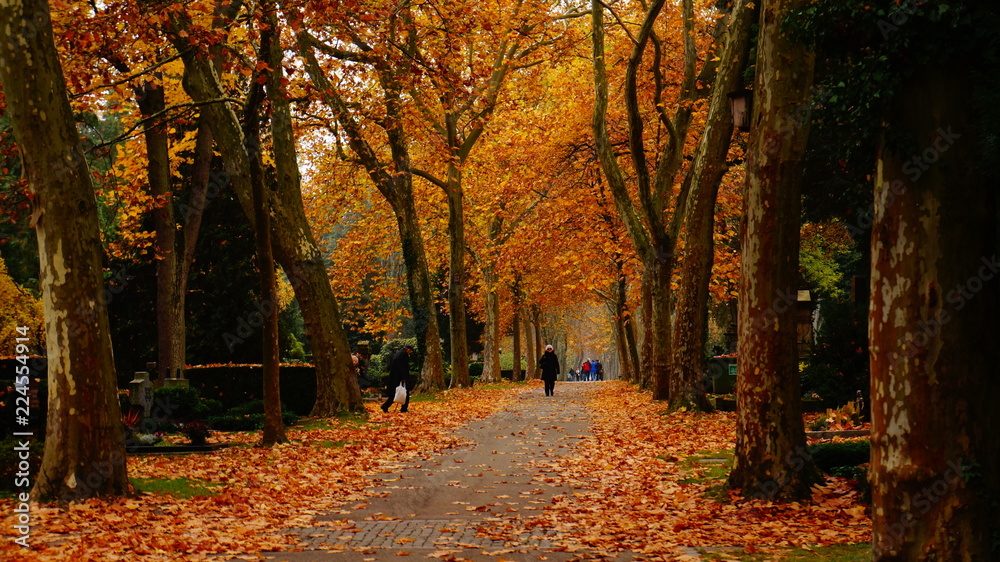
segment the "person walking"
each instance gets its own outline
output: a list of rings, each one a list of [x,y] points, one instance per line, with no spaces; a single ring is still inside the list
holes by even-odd
[[[580,371],[581,375],[581,380],[586,381],[591,381],[591,364],[589,358],[582,363]]]
[[[603,366],[599,358],[592,362],[592,368],[594,372],[597,381],[604,381],[604,375]]]
[[[547,345],[544,353],[539,360],[538,365],[542,373],[541,377],[544,382],[545,396],[554,396],[554,387],[556,379],[560,370],[558,359],[553,350],[553,345]]]
[[[413,346],[410,344],[406,344],[392,356],[388,368],[387,393],[388,397],[381,407],[384,412],[388,412],[390,407],[394,402],[395,390],[402,382],[406,390],[406,398],[400,409],[400,412],[407,412],[410,399],[410,392],[413,388],[415,384],[415,379],[410,373],[409,366],[410,356],[413,352]]]

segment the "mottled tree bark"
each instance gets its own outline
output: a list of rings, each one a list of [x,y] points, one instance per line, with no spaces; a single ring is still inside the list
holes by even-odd
[[[726,160],[733,132],[732,114],[727,94],[738,88],[747,62],[750,30],[754,12],[743,0],[735,4],[728,18],[725,44],[709,103],[708,116],[686,180],[690,187],[686,209],[682,210],[686,235],[683,256],[679,268],[679,279],[675,302],[673,340],[671,347],[669,390],[671,409],[693,409],[709,412],[712,408],[706,396],[705,366],[708,319],[709,287],[714,256],[715,205],[721,181],[727,169]]]
[[[893,136],[880,147],[875,184],[875,217],[872,229],[871,307],[869,321],[871,367],[872,437],[871,479],[874,560],[884,561],[996,559],[1000,528],[1000,382],[996,372],[1000,357],[1000,310],[997,196],[980,158],[979,116],[971,105],[967,78],[973,70],[970,60],[937,60],[918,70],[896,91],[885,123]]]
[[[448,288],[452,381],[452,386],[471,387],[469,367],[466,321],[465,286],[467,274],[466,269],[466,249],[464,215],[464,196],[461,181],[461,170],[454,166],[449,166],[446,193],[449,211],[448,231],[449,235],[449,281]]]
[[[813,56],[804,46],[781,34],[781,24],[790,11],[805,5],[806,0],[765,0],[762,6],[756,70],[755,95],[741,241],[742,252],[739,309],[739,359],[735,461],[729,477],[729,486],[743,490],[744,496],[787,499],[809,497],[811,485],[821,479],[805,446],[796,337],[796,310],[798,279],[798,251],[802,162],[809,131],[809,119],[802,119],[799,109],[806,106],[813,77]]]
[[[484,361],[482,377],[483,382],[497,382],[501,381],[500,356],[499,348],[500,342],[500,306],[497,291],[498,280],[494,265],[490,264],[483,267],[485,291],[485,307],[486,317],[484,339]]]
[[[91,178],[65,88],[64,77],[54,42],[48,2],[41,0],[12,0],[0,4],[0,76],[13,128],[27,174],[40,255],[40,283],[45,311],[46,345],[48,361],[48,417],[43,461],[32,492],[34,499],[70,501],[96,496],[125,494],[129,492],[121,421],[107,311],[101,301],[104,289],[97,205]]]

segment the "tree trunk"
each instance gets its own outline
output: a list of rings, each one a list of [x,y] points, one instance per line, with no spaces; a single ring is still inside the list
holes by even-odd
[[[632,361],[629,337],[626,327],[630,327],[630,314],[627,304],[627,279],[622,270],[622,263],[617,263],[618,277],[614,287],[614,294],[613,311],[615,326],[616,344],[619,361],[619,378],[631,382],[636,380],[637,368]]]
[[[532,361],[533,369],[531,378],[536,379],[540,379],[541,375],[541,371],[538,367],[538,362],[544,352],[541,331],[541,315],[538,305],[532,305],[530,320],[532,328],[532,332],[534,341],[534,350],[536,354]]]
[[[46,345],[48,361],[48,415],[43,462],[31,494],[36,500],[72,501],[97,496],[129,493],[121,420],[107,312],[101,301],[104,290],[97,206],[90,174],[66,91],[63,73],[54,42],[48,3],[43,0],[13,0],[0,4],[0,27],[6,31],[0,40],[0,76],[13,128],[29,181],[29,191],[34,210],[32,223],[37,232],[40,259],[40,282],[45,311]]]
[[[276,258],[288,276],[303,314],[316,368],[317,396],[311,415],[325,417],[343,410],[362,411],[363,406],[347,339],[321,254],[313,236],[301,203],[301,192],[284,180],[288,177],[281,173],[278,178],[278,194],[271,199],[274,250]],[[224,159],[227,171],[241,205],[251,222],[253,215],[248,156],[239,122],[234,111],[224,102],[214,102],[204,106],[204,111]],[[185,66],[185,89],[194,101],[220,100],[225,97],[211,61],[190,49],[185,40],[175,41]],[[174,22],[180,31],[185,23]]]
[[[529,310],[525,309],[523,317],[523,329],[527,353],[525,369],[525,380],[531,380],[537,378],[536,374],[538,357],[535,346],[535,340],[532,331],[532,327],[530,319],[531,315]]]
[[[169,148],[169,137],[164,123],[158,125],[154,122],[143,130],[147,153],[147,174],[149,193],[157,203],[153,213],[156,248],[155,258],[156,262],[157,295],[156,306],[158,339],[157,343],[158,357],[156,378],[157,386],[162,386],[164,379],[174,377],[176,370],[184,367],[183,341],[182,334],[178,334],[178,327],[183,326],[178,270],[176,231],[172,193]],[[149,118],[159,113],[166,107],[163,85],[144,81],[136,90],[137,104],[143,117]]]
[[[418,342],[418,351],[423,360],[421,390],[443,390],[445,387],[442,350],[436,306],[431,295],[431,285],[424,245],[412,192],[412,181],[408,175],[404,181],[397,182],[396,190],[397,200],[393,206],[400,236],[414,323],[414,329]]]
[[[716,66],[710,59],[704,66],[700,77],[696,74],[697,52],[695,41],[693,0],[681,1],[684,34],[684,69],[679,102],[672,119],[668,120],[662,101],[663,89],[658,89],[654,95],[660,122],[670,122],[665,141],[654,164],[655,174],[651,175],[643,130],[646,119],[641,115],[637,79],[646,47],[651,41],[658,44],[654,29],[656,20],[665,4],[665,0],[654,0],[648,4],[642,25],[635,38],[626,69],[624,99],[627,113],[629,145],[640,209],[633,204],[631,192],[610,142],[607,120],[609,91],[605,52],[603,2],[592,0],[591,5],[595,97],[592,127],[601,168],[613,196],[616,207],[643,266],[643,320],[644,326],[642,383],[651,387],[654,400],[669,400],[669,353],[671,322],[671,275],[675,259],[674,250],[680,223],[677,213],[668,227],[666,210],[672,195],[674,179],[682,165],[685,140],[691,122],[693,102],[699,97],[698,82],[709,82]],[[660,51],[657,47],[654,51],[653,67],[658,88],[663,82],[660,72]]]
[[[626,344],[628,352],[628,358],[630,362],[633,375],[631,382],[641,383],[641,364],[638,345],[634,325],[634,315],[630,313],[626,318],[624,324],[624,331],[626,339]]]
[[[515,295],[515,301],[513,309],[512,325],[513,339],[513,348],[512,381],[519,381],[524,380],[521,357],[522,350],[521,341],[521,324],[520,305]]]
[[[198,121],[198,131],[196,140],[189,198],[189,204],[182,205],[183,235],[183,245],[182,256],[177,264],[177,297],[174,303],[176,307],[174,330],[177,334],[172,340],[177,347],[175,355],[179,360],[177,365],[181,370],[181,375],[186,364],[186,291],[205,209],[208,202],[207,195],[211,179],[212,163],[214,156],[214,138],[205,118],[201,116]],[[215,185],[212,189],[219,190],[224,186]],[[174,376],[178,375],[176,370]]]
[[[362,163],[376,187],[392,207],[397,220],[406,272],[419,357],[423,360],[421,390],[444,390],[443,361],[436,305],[432,293],[426,255],[414,200],[408,143],[403,126],[400,102],[401,88],[391,73],[383,72],[379,74],[386,100],[386,110],[393,118],[387,121],[392,125],[385,129],[392,157],[392,167],[383,164],[366,140],[361,126],[354,119],[347,106],[321,69],[313,51],[313,39],[304,31],[297,34],[298,50],[305,60],[310,80],[324,98],[324,102],[334,111],[349,140],[350,148]]]
[[[898,89],[885,123],[894,141],[883,141],[877,163],[872,248],[871,307],[869,321],[871,366],[872,434],[871,478],[874,560],[995,560],[1000,536],[1000,463],[1000,381],[997,377],[1000,306],[998,244],[997,195],[981,159],[982,138],[977,134],[980,116],[970,104],[968,77],[975,70],[969,59],[938,60],[918,70]]]
[[[499,346],[500,342],[500,305],[497,290],[498,281],[494,266],[491,262],[483,268],[485,291],[485,307],[486,317],[484,349],[484,361],[482,377],[483,382],[497,382],[501,381],[500,356]]]
[[[287,442],[281,410],[280,387],[280,358],[277,287],[274,256],[272,251],[271,218],[262,162],[262,154],[252,148],[261,146],[260,114],[265,95],[264,85],[255,80],[246,107],[244,119],[250,158],[258,275],[261,283],[261,302],[271,304],[260,309],[265,318],[262,327],[263,345],[262,356],[264,416],[262,443],[265,447]],[[264,2],[261,6],[266,27],[261,30],[259,61],[276,71],[260,74],[266,78],[267,94],[272,106],[271,122],[276,172],[286,183],[298,181],[298,173],[291,127],[291,114],[280,81],[282,77],[282,52],[280,42],[280,30],[272,2]],[[287,154],[290,143],[291,154]]]
[[[669,343],[671,339],[671,309],[672,293],[670,285],[674,260],[673,254],[666,247],[656,252],[657,259],[648,261],[644,266],[644,271],[652,273],[648,280],[652,302],[652,307],[649,325],[647,329],[648,338],[644,344],[649,350],[649,369],[651,376],[652,396],[654,400],[669,400],[669,377],[665,375],[669,372]]]
[[[807,0],[765,0],[761,15],[753,115],[741,240],[741,263],[736,445],[734,465],[729,478],[729,486],[742,489],[744,496],[787,499],[809,497],[811,485],[820,479],[805,444],[801,405],[796,332],[800,190],[802,162],[809,131],[809,121],[798,119],[798,109],[807,101],[812,83],[813,58],[803,45],[781,35],[781,25],[790,10],[803,6]]]
[[[452,386],[470,387],[467,337],[466,330],[466,311],[464,291],[466,275],[466,246],[464,234],[464,205],[460,170],[451,165],[448,172],[448,187],[446,191],[449,210],[449,222],[448,227],[450,246],[449,273],[449,319],[451,343]]]
[[[741,1],[736,4],[728,18],[725,44],[709,103],[709,112],[690,171],[685,180],[690,186],[687,209],[682,209],[686,234],[683,259],[680,265],[679,286],[677,290],[670,364],[671,370],[669,393],[673,410],[682,408],[709,411],[713,409],[706,396],[707,388],[704,382],[708,319],[709,287],[714,256],[715,205],[720,184],[727,169],[726,160],[731,142],[733,128],[730,104],[727,94],[738,88],[747,62],[750,31],[754,10]]]

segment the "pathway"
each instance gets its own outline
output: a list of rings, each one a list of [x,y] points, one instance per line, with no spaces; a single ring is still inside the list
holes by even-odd
[[[589,434],[584,391],[602,383],[557,383],[555,397],[545,397],[541,387],[521,394],[505,409],[462,430],[458,436],[468,445],[448,451],[433,460],[387,467],[372,483],[383,493],[353,511],[333,513],[318,517],[316,526],[297,530],[306,546],[302,552],[268,554],[270,560],[294,562],[319,561],[399,561],[402,555],[425,560],[431,555],[440,560],[508,561],[633,560],[628,553],[611,559],[594,553],[552,551],[562,545],[555,530],[535,526],[530,532],[511,537],[509,529],[541,512],[554,496],[573,492],[546,480],[556,458],[567,454]]]

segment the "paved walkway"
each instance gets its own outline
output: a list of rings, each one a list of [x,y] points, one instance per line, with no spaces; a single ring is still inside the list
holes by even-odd
[[[270,554],[269,559],[290,562],[323,561],[399,561],[401,556],[446,560],[507,561],[633,560],[629,553],[611,559],[598,553],[552,551],[562,545],[555,529],[534,527],[530,532],[512,536],[510,528],[521,528],[520,521],[541,513],[555,495],[573,492],[546,481],[557,460],[589,435],[588,417],[584,408],[584,391],[602,383],[557,383],[555,397],[545,397],[541,388],[519,394],[514,403],[498,413],[461,431],[458,436],[469,445],[448,451],[433,460],[389,467],[373,481],[380,494],[353,512],[322,515],[314,527],[297,530],[307,546],[303,552]]]

